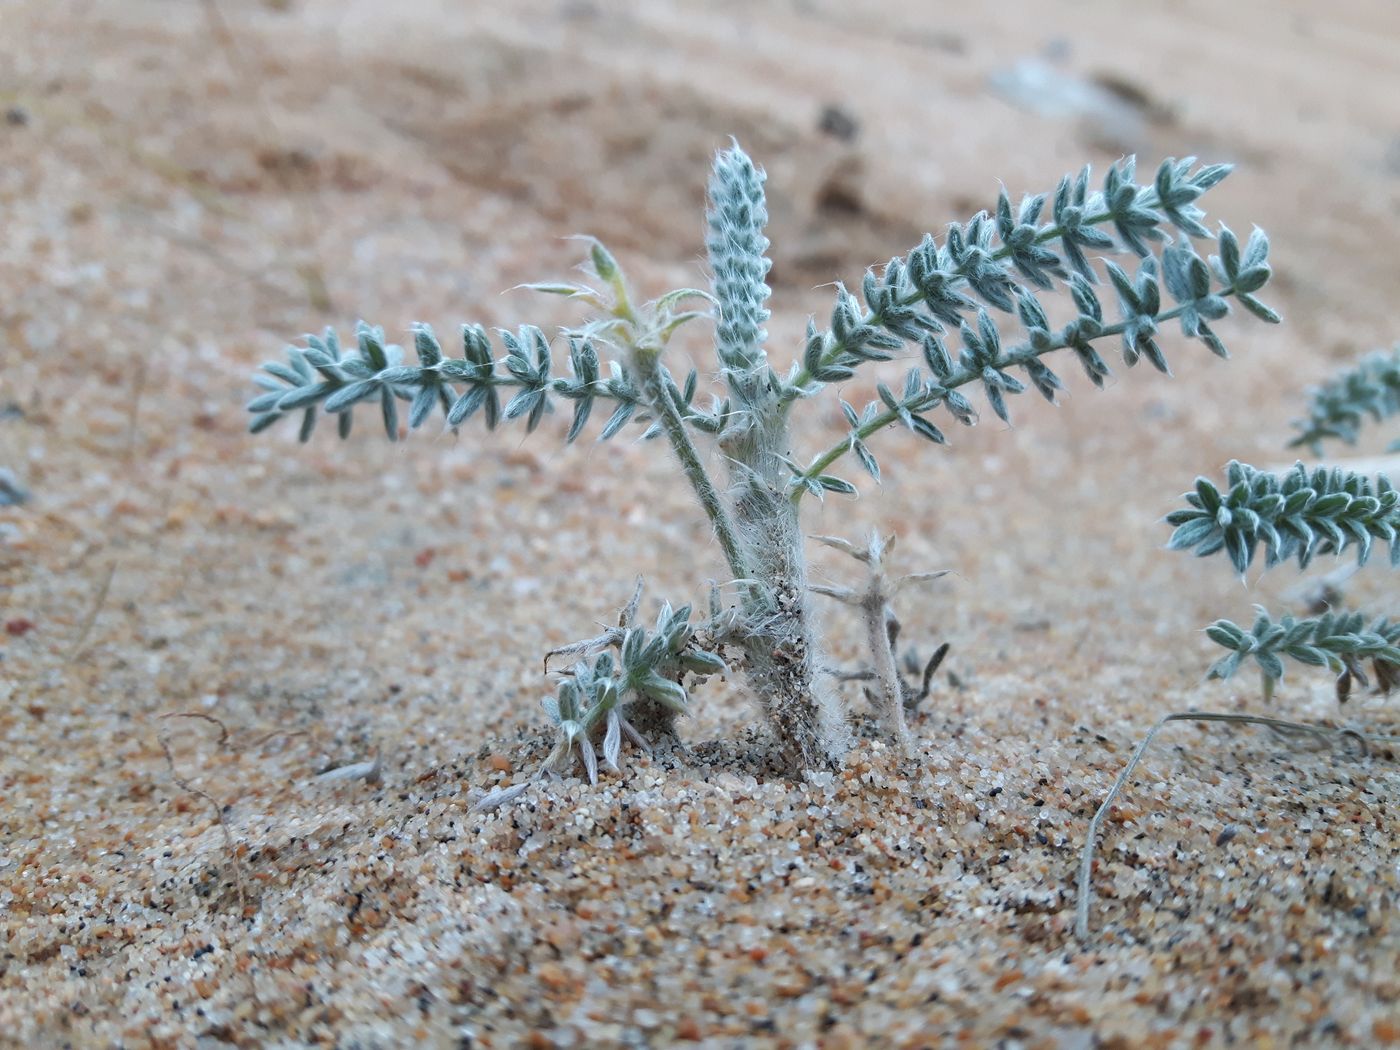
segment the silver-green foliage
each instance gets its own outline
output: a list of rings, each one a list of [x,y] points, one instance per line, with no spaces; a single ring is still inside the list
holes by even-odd
[[[1247,630],[1227,620],[1219,620],[1206,628],[1207,636],[1230,652],[1211,666],[1207,677],[1227,680],[1247,657],[1254,660],[1266,680],[1275,681],[1284,678],[1284,657],[1306,666],[1326,667],[1339,674],[1355,668],[1363,659],[1386,664],[1400,664],[1400,622],[1381,617],[1368,620],[1361,612],[1329,612],[1316,617],[1298,618],[1287,615],[1275,622],[1262,607],[1256,607],[1256,620]]]
[[[343,353],[336,331],[328,328],[322,337],[307,335],[305,347],[288,347],[286,363],[267,362],[255,380],[266,392],[247,404],[253,416],[249,431],[259,433],[289,413],[301,412],[300,440],[310,440],[320,410],[337,418],[340,437],[349,437],[354,408],[365,403],[378,404],[388,439],[399,439],[399,401],[409,402],[408,427],[415,430],[440,408],[447,426],[456,429],[480,413],[488,429],[524,416],[528,433],[562,400],[574,406],[566,441],[577,439],[600,400],[612,409],[599,438],[611,438],[631,421],[650,422],[652,417],[637,411],[644,401],[632,375],[615,359],[604,374],[596,340],[589,331],[567,332],[569,375],[557,376],[550,341],[539,328],[527,325],[515,332],[497,331],[503,353],[498,355],[487,332],[479,324],[461,327],[461,357],[447,354],[429,325],[415,324],[413,331],[417,365],[405,365],[403,348],[387,342],[383,329],[360,322],[356,328],[356,348]],[[682,296],[703,297],[703,291],[680,290],[652,305],[650,334],[663,344],[678,326],[700,314],[677,309]],[[670,391],[693,427],[713,434],[721,428],[720,419],[691,407],[698,377],[692,370],[684,391]],[[541,286],[604,307],[606,293],[570,286]],[[601,246],[594,246],[594,263],[608,259]],[[502,409],[502,392],[511,395]]]
[[[1204,477],[1198,478],[1194,490],[1184,495],[1190,507],[1171,513],[1165,521],[1176,528],[1169,542],[1170,549],[1194,549],[1199,557],[1224,550],[1237,571],[1244,574],[1262,546],[1267,567],[1294,558],[1305,569],[1317,555],[1340,554],[1355,546],[1359,564],[1367,562],[1376,540],[1389,545],[1391,565],[1400,565],[1400,544],[1395,543],[1400,526],[1400,495],[1385,475],[1373,480],[1344,469],[1320,467],[1310,470],[1300,462],[1284,474],[1272,474],[1233,460],[1228,466],[1224,491]]]
[[[1400,414],[1400,345],[1389,351],[1378,351],[1362,359],[1355,367],[1340,374],[1312,391],[1308,415],[1294,425],[1298,431],[1291,446],[1307,446],[1317,455],[1324,440],[1337,439],[1349,444],[1355,444],[1361,428],[1367,418],[1378,421]],[[1390,446],[1391,451],[1400,450],[1400,440]]]
[[[715,276],[716,346],[726,387],[743,389],[753,403],[757,387],[767,388],[783,405],[853,376],[866,363],[887,361],[915,346],[924,367],[907,371],[899,393],[879,383],[880,400],[868,404],[837,453],[828,452],[789,476],[790,489],[821,494],[818,472],[883,428],[898,423],[940,444],[943,432],[922,416],[940,406],[964,426],[977,422],[976,409],[958,389],[978,384],[996,415],[1008,419],[1007,397],[1032,387],[1051,401],[1063,383],[1039,358],[1068,349],[1097,387],[1111,373],[1096,344],[1116,340],[1129,368],[1144,356],[1161,372],[1170,371],[1157,337],[1170,320],[1222,357],[1227,351],[1209,323],[1228,314],[1230,297],[1270,324],[1279,318],[1254,295],[1270,277],[1267,237],[1257,228],[1243,246],[1225,225],[1209,231],[1195,201],[1230,172],[1228,164],[1193,167],[1196,158],[1164,161],[1150,186],[1136,184],[1134,157],[1112,165],[1099,192],[1089,190],[1090,168],[1063,179],[1054,194],[1025,197],[1014,210],[1004,190],[995,211],[949,227],[941,245],[930,235],[912,252],[866,272],[859,297],[840,287],[827,330],[811,325],[800,361],[780,378],[764,354],[768,259],[761,174],[738,148],[719,154],[711,186],[708,246]],[[344,437],[354,408],[369,401],[379,406],[389,439],[399,437],[397,401],[408,402],[408,426],[416,429],[438,408],[452,428],[480,412],[489,428],[524,416],[530,431],[562,400],[574,403],[568,441],[577,437],[600,399],[614,409],[599,436],[612,437],[630,421],[654,424],[634,375],[616,344],[637,321],[614,293],[623,287],[616,261],[595,242],[591,261],[603,289],[571,284],[533,284],[535,290],[569,296],[606,315],[566,334],[570,375],[556,375],[548,337],[534,325],[496,332],[502,354],[481,325],[463,325],[461,357],[448,355],[428,325],[414,325],[415,365],[374,326],[358,323],[355,350],[343,353],[334,330],[287,349],[288,362],[266,362],[257,381],[267,391],[248,404],[255,434],[292,412],[302,412],[301,438],[310,439],[318,409],[337,417]],[[731,398],[717,398],[706,411],[693,406],[700,377],[692,370],[679,385],[668,374],[667,389],[689,426],[714,436],[740,420]],[[647,332],[661,350],[678,325],[703,313],[677,308],[686,299],[711,298],[703,290],[679,289],[648,305]],[[1104,264],[1119,307],[1119,320],[1108,321],[1088,253],[1126,251],[1141,258],[1133,275],[1109,260]],[[1036,292],[1067,288],[1078,313],[1065,326],[1052,326]],[[1189,238],[1215,238],[1219,253],[1202,259]],[[1007,340],[997,314],[1021,334]],[[604,369],[599,349],[615,351]]]
[[[1041,358],[1068,349],[1093,384],[1101,387],[1110,370],[1098,348],[1116,341],[1128,368],[1144,357],[1164,374],[1170,370],[1158,339],[1165,325],[1176,320],[1184,337],[1198,339],[1221,358],[1228,353],[1209,323],[1229,313],[1229,297],[1271,324],[1279,317],[1254,296],[1270,277],[1267,237],[1256,228],[1244,247],[1223,224],[1214,235],[1200,222],[1204,215],[1193,202],[1228,174],[1225,164],[1193,168],[1194,158],[1162,163],[1151,186],[1137,185],[1133,157],[1110,167],[1101,192],[1089,191],[1090,169],[1062,179],[1054,195],[1026,196],[1014,210],[1004,190],[993,215],[983,212],[964,225],[951,225],[941,246],[929,235],[912,253],[866,273],[859,297],[841,288],[826,332],[810,325],[802,361],[785,380],[784,397],[810,396],[826,383],[849,379],[865,362],[889,360],[910,344],[917,346],[923,368],[909,368],[898,391],[878,383],[878,398],[860,412],[842,403],[851,431],[794,475],[794,484],[814,493],[851,487],[824,472],[847,451],[854,451],[867,471],[878,478],[880,469],[864,442],[887,426],[901,424],[927,440],[944,444],[946,436],[928,414],[941,407],[957,424],[973,425],[978,413],[960,388],[979,386],[996,416],[1009,421],[1008,398],[1032,388],[1053,403],[1063,382]],[[1088,251],[1132,253],[1140,258],[1135,274],[1107,260],[1104,265],[1118,305],[1118,320],[1108,320]],[[1066,288],[1077,314],[1064,326],[1052,326],[1037,293]],[[1207,260],[1198,254],[1190,237],[1216,237],[1218,253]]]
[[[1266,568],[1290,559],[1305,569],[1317,555],[1341,555],[1354,548],[1358,564],[1365,564],[1378,541],[1388,545],[1391,566],[1400,565],[1400,494],[1384,475],[1373,480],[1339,467],[1307,469],[1301,462],[1283,474],[1268,473],[1238,462],[1230,462],[1224,491],[1206,478],[1198,478],[1194,490],[1184,495],[1189,507],[1169,514],[1166,522],[1176,527],[1168,546],[1207,556],[1224,550],[1237,572],[1245,573],[1262,547]],[[1328,612],[1317,617],[1273,619],[1261,607],[1249,629],[1222,618],[1205,629],[1208,636],[1229,652],[1210,667],[1209,678],[1229,679],[1249,657],[1261,671],[1267,695],[1285,672],[1284,658],[1309,666],[1327,667],[1344,677],[1338,688],[1343,699],[1352,679],[1366,680],[1359,666],[1364,659],[1372,661],[1380,685],[1388,691],[1400,660],[1400,624],[1383,617],[1369,621],[1360,612]]]
[[[254,432],[296,412],[306,441],[322,412],[332,414],[343,437],[358,406],[375,405],[391,440],[399,435],[401,402],[412,430],[437,413],[451,429],[479,416],[489,428],[518,419],[531,431],[560,406],[572,408],[566,440],[578,438],[600,404],[608,414],[599,436],[609,439],[633,423],[668,443],[712,526],[737,591],[737,612],[718,643],[733,647],[780,746],[797,767],[839,762],[848,735],[826,673],[809,598],[799,508],[804,495],[852,494],[856,486],[832,469],[849,453],[878,481],[882,470],[869,441],[894,424],[939,445],[946,442],[939,414],[963,426],[976,423],[978,411],[966,392],[978,387],[995,416],[1009,420],[1011,399],[1031,388],[1053,402],[1063,382],[1045,359],[1062,350],[1100,387],[1110,370],[1100,351],[1116,343],[1128,368],[1143,359],[1168,372],[1160,340],[1171,323],[1221,357],[1226,350],[1213,326],[1236,303],[1268,323],[1279,318],[1255,296],[1270,276],[1267,238],[1256,229],[1243,245],[1227,227],[1207,228],[1198,200],[1230,172],[1228,166],[1168,160],[1142,185],[1131,158],[1109,167],[1100,189],[1091,187],[1089,168],[1062,179],[1054,193],[1028,196],[1014,206],[1004,191],[995,206],[865,273],[857,294],[840,286],[826,329],[812,321],[790,367],[775,367],[767,350],[768,272],[764,175],[737,145],[719,154],[710,179],[706,242],[713,280],[711,290],[680,289],[639,304],[615,259],[595,240],[586,282],[531,286],[575,301],[588,311],[580,326],[564,331],[568,368],[556,365],[551,339],[535,326],[490,334],[476,324],[462,327],[458,354],[450,353],[426,325],[414,326],[414,363],[373,326],[359,325],[354,349],[343,352],[333,331],[287,350],[287,361],[268,363],[258,381],[266,391],[249,404]],[[849,429],[831,447],[803,456],[792,447],[788,418],[793,406],[869,368],[901,359],[903,378],[875,383],[877,399],[860,409],[840,401]],[[667,344],[681,324],[706,316],[713,318],[718,369],[713,383],[691,370],[679,378],[665,364]],[[585,715],[603,705],[616,668],[593,663],[558,707],[560,725],[589,725],[608,736],[608,714]],[[1065,290],[1074,312],[1065,324],[1053,325],[1041,295]],[[711,478],[708,444],[723,451],[727,482]],[[1114,252],[1137,258],[1135,267],[1095,259]],[[1192,240],[1214,240],[1214,254],[1201,256]],[[1100,294],[1105,273],[1113,302]]]

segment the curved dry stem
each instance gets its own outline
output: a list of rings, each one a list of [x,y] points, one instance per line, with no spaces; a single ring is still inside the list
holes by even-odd
[[[1075,937],[1086,944],[1089,939],[1089,921],[1092,902],[1092,873],[1097,840],[1102,823],[1158,732],[1171,722],[1184,721],[1260,725],[1284,734],[1303,734],[1315,737],[1325,744],[1335,745],[1347,740],[1357,743],[1363,755],[1369,752],[1371,741],[1389,743],[1393,740],[1387,737],[1368,737],[1356,729],[1324,726],[1256,715],[1206,712],[1177,712],[1164,717],[1152,727],[1138,746],[1089,824],[1086,840],[1078,871],[1075,929]]]

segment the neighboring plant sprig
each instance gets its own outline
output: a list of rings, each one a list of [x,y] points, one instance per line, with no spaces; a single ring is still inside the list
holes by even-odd
[[[1385,475],[1372,480],[1340,467],[1309,469],[1301,462],[1285,473],[1273,474],[1233,460],[1227,466],[1224,491],[1208,479],[1198,477],[1194,490],[1184,496],[1190,508],[1170,513],[1165,521],[1176,528],[1168,544],[1170,549],[1193,549],[1202,557],[1224,550],[1239,573],[1246,572],[1260,546],[1265,550],[1266,567],[1294,558],[1304,570],[1317,555],[1341,554],[1354,545],[1359,565],[1365,565],[1377,540],[1389,545],[1391,566],[1400,566],[1400,544],[1395,543],[1400,527],[1400,494]]]
[[[1244,574],[1262,547],[1266,568],[1290,559],[1305,569],[1316,556],[1355,550],[1358,564],[1365,565],[1377,541],[1388,545],[1391,566],[1400,565],[1400,494],[1384,475],[1372,480],[1339,467],[1307,469],[1301,462],[1284,474],[1272,474],[1232,460],[1223,492],[1207,478],[1198,478],[1194,490],[1184,496],[1190,508],[1173,512],[1165,520],[1176,528],[1168,544],[1171,549],[1195,550],[1200,557],[1224,551],[1237,571]],[[1284,658],[1306,665],[1327,667],[1339,675],[1338,696],[1344,700],[1353,679],[1366,680],[1360,662],[1371,660],[1379,682],[1387,691],[1400,669],[1400,624],[1382,617],[1369,623],[1360,613],[1331,613],[1299,620],[1288,615],[1275,622],[1262,607],[1248,630],[1228,620],[1218,620],[1206,629],[1207,636],[1230,652],[1210,667],[1209,678],[1229,679],[1248,657],[1260,668],[1266,699],[1284,674]]]
[[[1207,478],[1198,478],[1194,490],[1184,495],[1189,507],[1169,514],[1165,522],[1176,527],[1168,546],[1206,556],[1224,551],[1238,573],[1244,575],[1262,546],[1266,568],[1293,558],[1304,569],[1319,555],[1342,555],[1355,548],[1357,569],[1367,562],[1377,541],[1389,544],[1391,567],[1400,566],[1400,495],[1385,475],[1374,481],[1341,467],[1308,469],[1301,463],[1278,475],[1233,461],[1227,467],[1224,491]],[[1307,666],[1326,667],[1335,674],[1338,703],[1348,700],[1353,684],[1370,685],[1362,664],[1369,659],[1379,693],[1388,694],[1400,685],[1400,622],[1384,616],[1369,620],[1360,612],[1330,610],[1305,619],[1287,615],[1276,621],[1261,607],[1256,607],[1256,619],[1248,630],[1222,618],[1205,629],[1208,637],[1228,651],[1210,667],[1208,678],[1229,679],[1249,657],[1260,669],[1266,703],[1285,672],[1285,658]],[[1079,865],[1075,930],[1080,941],[1089,940],[1093,863],[1102,824],[1160,729],[1175,721],[1263,726],[1285,737],[1303,736],[1333,748],[1356,743],[1365,754],[1373,744],[1396,745],[1400,738],[1252,714],[1190,711],[1170,713],[1150,728],[1091,819]],[[1315,445],[1322,437],[1339,436],[1352,441],[1364,412],[1382,418],[1379,376],[1387,375],[1384,363],[1375,358],[1314,393],[1312,417],[1299,427],[1305,432],[1292,443]]]
[[[1301,463],[1283,474],[1270,474],[1238,462],[1230,462],[1223,493],[1210,479],[1198,478],[1194,490],[1184,496],[1190,508],[1173,512],[1165,520],[1176,527],[1168,547],[1207,556],[1224,551],[1237,571],[1244,574],[1262,545],[1266,568],[1293,558],[1304,568],[1319,554],[1342,554],[1354,547],[1358,564],[1365,564],[1377,539],[1390,545],[1390,564],[1400,563],[1400,496],[1384,476],[1373,481],[1341,468],[1308,469]],[[1369,622],[1360,612],[1327,612],[1314,617],[1272,619],[1264,608],[1256,606],[1256,619],[1248,630],[1222,618],[1205,629],[1209,638],[1228,651],[1210,667],[1208,678],[1229,679],[1248,658],[1259,667],[1266,703],[1285,674],[1285,659],[1307,666],[1329,668],[1335,675],[1338,702],[1346,701],[1354,683],[1370,684],[1361,664],[1369,659],[1381,693],[1400,686],[1400,623],[1381,616]],[[1093,862],[1102,823],[1158,732],[1168,723],[1182,721],[1264,726],[1285,736],[1300,735],[1333,747],[1355,742],[1364,752],[1373,743],[1395,744],[1396,738],[1251,714],[1189,711],[1168,714],[1151,728],[1122,770],[1089,825],[1079,868],[1075,931],[1081,942],[1089,939]]]
[[[580,327],[566,331],[568,371],[559,373],[550,339],[536,326],[496,332],[502,355],[481,326],[463,326],[460,356],[451,356],[426,325],[414,326],[415,364],[378,329],[360,324],[354,350],[343,353],[333,332],[288,350],[288,362],[264,365],[264,394],[249,404],[254,432],[298,412],[302,440],[309,438],[322,411],[336,416],[343,437],[357,405],[375,404],[389,438],[398,438],[401,401],[411,430],[438,412],[455,429],[477,414],[489,426],[522,418],[530,431],[562,403],[573,405],[566,441],[579,436],[599,404],[609,413],[600,437],[611,438],[632,422],[668,442],[712,527],[737,590],[737,609],[720,642],[734,650],[783,753],[795,768],[838,765],[849,737],[813,622],[799,512],[804,495],[854,494],[853,483],[832,470],[849,453],[878,481],[882,469],[868,442],[891,424],[938,444],[947,441],[934,413],[971,426],[978,413],[962,389],[979,386],[994,414],[1006,421],[1009,399],[1031,387],[1053,402],[1062,383],[1043,358],[1065,350],[1099,386],[1110,372],[1099,351],[1116,342],[1129,368],[1142,358],[1168,372],[1159,337],[1170,322],[1223,358],[1227,351],[1211,325],[1229,312],[1231,299],[1266,322],[1279,320],[1255,295],[1270,277],[1267,238],[1256,229],[1243,247],[1229,229],[1209,230],[1196,201],[1229,173],[1229,166],[1168,160],[1141,186],[1131,157],[1108,168],[1101,190],[1091,189],[1089,168],[1063,179],[1053,194],[1025,197],[1015,208],[1004,191],[993,213],[983,212],[863,276],[859,296],[841,287],[825,331],[813,322],[791,368],[776,370],[767,354],[767,212],[761,172],[737,145],[718,154],[710,180],[706,241],[712,289],[680,289],[640,304],[612,254],[594,240],[586,283],[532,286],[577,301],[590,312]],[[850,430],[831,446],[805,458],[793,450],[789,429],[790,409],[830,385],[900,355],[909,361],[901,383],[876,382],[877,399],[860,410],[840,402]],[[718,371],[714,389],[693,370],[679,379],[663,361],[668,343],[681,324],[713,314]],[[1118,319],[1107,318],[1091,253],[1122,252],[1138,257],[1136,272],[1103,263],[1118,306]],[[1066,288],[1076,311],[1068,324],[1053,326],[1037,295]],[[708,467],[707,441],[719,445],[728,477],[717,483]],[[612,669],[594,664],[575,681],[612,681]],[[1217,254],[1203,259],[1190,239],[1215,237]],[[579,685],[579,713],[604,702]],[[561,701],[559,724],[587,721]]]
[[[1353,445],[1367,417],[1378,422],[1400,413],[1400,345],[1389,351],[1378,351],[1365,357],[1355,366],[1312,391],[1308,415],[1294,424],[1298,432],[1290,446],[1306,446],[1315,454],[1320,454],[1323,440],[1334,439]],[[1389,451],[1400,451],[1400,439],[1389,445]]]

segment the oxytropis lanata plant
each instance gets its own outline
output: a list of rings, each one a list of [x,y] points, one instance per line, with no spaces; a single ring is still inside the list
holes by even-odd
[[[1168,515],[1165,522],[1175,527],[1168,544],[1173,550],[1192,550],[1204,558],[1222,552],[1242,577],[1262,554],[1265,569],[1289,560],[1306,570],[1318,557],[1355,555],[1354,567],[1365,566],[1379,544],[1388,547],[1390,568],[1400,567],[1400,492],[1383,473],[1373,480],[1341,466],[1308,468],[1300,462],[1286,472],[1272,473],[1232,460],[1223,487],[1202,476],[1184,497],[1187,506]],[[1312,598],[1314,615],[1273,617],[1261,606],[1249,628],[1221,618],[1206,628],[1207,637],[1227,651],[1208,669],[1208,679],[1229,679],[1249,660],[1259,669],[1266,703],[1285,674],[1286,661],[1329,670],[1335,677],[1337,700],[1345,704],[1355,685],[1371,686],[1365,667],[1369,663],[1377,693],[1388,694],[1400,685],[1400,618],[1337,608],[1341,592],[1330,582]],[[1313,391],[1309,416],[1294,425],[1299,432],[1291,444],[1319,450],[1323,439],[1336,438],[1353,443],[1366,416],[1379,420],[1400,411],[1400,354],[1372,354],[1353,369]],[[1094,856],[1102,823],[1156,736],[1167,724],[1181,721],[1263,726],[1283,736],[1300,736],[1325,745],[1397,745],[1400,739],[1351,726],[1298,722],[1270,715],[1192,711],[1173,712],[1157,722],[1140,742],[1090,822],[1079,869],[1076,932],[1080,939],[1089,938]]]
[[[1222,551],[1242,577],[1262,550],[1265,569],[1292,559],[1305,570],[1319,557],[1355,552],[1355,569],[1366,565],[1377,545],[1388,546],[1390,567],[1400,567],[1400,493],[1384,473],[1372,479],[1341,466],[1308,468],[1299,462],[1290,470],[1276,475],[1233,460],[1227,467],[1224,488],[1201,476],[1184,498],[1188,507],[1172,512],[1165,521],[1175,527],[1168,547],[1208,556]],[[1369,661],[1382,693],[1400,684],[1400,619],[1384,616],[1368,619],[1359,612],[1337,609],[1341,592],[1329,582],[1314,598],[1316,616],[1273,618],[1261,607],[1248,630],[1224,619],[1207,627],[1206,634],[1229,652],[1211,666],[1207,677],[1229,679],[1248,658],[1260,668],[1266,700],[1285,673],[1285,660],[1330,669],[1337,677],[1337,699],[1345,702],[1355,681],[1369,685],[1363,666]],[[1379,421],[1400,412],[1400,349],[1374,353],[1311,392],[1308,415],[1294,424],[1297,432],[1289,447],[1306,446],[1317,455],[1328,438],[1354,444],[1367,417]]]
[[[1262,549],[1266,568],[1292,559],[1304,570],[1318,557],[1355,551],[1355,568],[1366,565],[1377,543],[1388,546],[1390,567],[1400,567],[1400,493],[1384,473],[1373,480],[1343,467],[1307,469],[1301,462],[1284,474],[1271,474],[1238,462],[1229,463],[1224,490],[1205,478],[1198,478],[1193,492],[1185,494],[1188,507],[1168,515],[1167,522],[1175,527],[1169,546],[1207,556],[1222,550],[1243,576]],[[1338,701],[1347,701],[1354,683],[1370,684],[1363,667],[1370,662],[1379,691],[1387,694],[1400,684],[1400,619],[1384,615],[1368,618],[1360,612],[1336,608],[1341,592],[1329,585],[1317,597],[1318,615],[1302,618],[1286,615],[1275,621],[1262,606],[1248,629],[1222,619],[1205,629],[1210,638],[1229,652],[1210,667],[1209,678],[1230,678],[1248,657],[1260,668],[1266,700],[1285,673],[1284,659],[1333,671]],[[1328,438],[1354,444],[1367,417],[1377,422],[1400,412],[1400,349],[1372,354],[1311,392],[1308,416],[1294,423],[1297,432],[1289,447],[1306,446],[1317,455]]]
[[[1062,381],[1045,359],[1064,350],[1098,387],[1110,372],[1100,351],[1116,343],[1128,367],[1144,358],[1163,373],[1169,370],[1159,340],[1171,323],[1221,357],[1227,354],[1212,325],[1228,313],[1230,299],[1266,322],[1278,319],[1255,295],[1270,276],[1267,239],[1256,230],[1243,247],[1225,226],[1210,230],[1196,201],[1230,172],[1227,166],[1167,160],[1147,185],[1138,184],[1132,158],[1109,167],[1101,189],[1091,189],[1089,168],[1061,180],[1056,191],[1012,202],[1004,191],[994,207],[864,274],[857,293],[839,287],[827,328],[812,321],[791,365],[770,360],[766,329],[769,296],[764,175],[737,145],[719,154],[710,179],[706,234],[712,288],[679,289],[640,303],[611,253],[593,241],[585,283],[532,286],[574,300],[588,312],[578,327],[561,332],[568,371],[556,370],[553,341],[535,326],[489,334],[476,324],[462,327],[458,357],[447,352],[426,324],[414,327],[414,364],[376,328],[359,325],[355,349],[343,353],[333,331],[288,350],[288,363],[269,363],[259,381],[268,391],[250,404],[254,432],[297,412],[305,441],[322,411],[336,416],[343,437],[357,405],[377,404],[390,440],[398,437],[401,401],[412,429],[440,411],[451,429],[478,415],[489,427],[519,418],[531,431],[561,403],[573,406],[566,441],[577,438],[599,404],[609,412],[600,437],[612,438],[633,422],[649,437],[664,438],[712,527],[734,590],[729,602],[712,593],[708,618],[692,623],[690,607],[664,610],[651,631],[637,624],[635,600],[611,632],[568,648],[579,660],[546,707],[560,729],[551,764],[560,767],[577,750],[592,775],[599,743],[606,762],[615,763],[622,740],[669,732],[673,716],[687,710],[689,678],[739,663],[780,749],[793,768],[831,767],[848,746],[848,729],[814,623],[801,519],[804,498],[855,494],[854,485],[834,471],[847,455],[878,481],[881,467],[869,442],[891,426],[943,445],[945,421],[973,425],[978,413],[967,393],[978,386],[994,414],[1007,421],[1009,400],[1031,387],[1053,403]],[[877,399],[859,409],[840,400],[848,431],[826,449],[804,454],[792,446],[789,416],[828,387],[897,359],[903,378],[876,384]],[[865,610],[882,725],[898,746],[907,739],[892,673],[882,542],[855,552],[872,570],[866,591],[838,594]],[[666,348],[680,325],[702,318],[713,320],[715,381],[671,372]],[[1067,290],[1074,313],[1064,325],[1053,325],[1039,295]],[[1134,271],[1094,257],[1117,252],[1138,259]],[[1192,238],[1216,242],[1210,261],[1198,254]],[[1117,315],[1100,295],[1105,274]]]

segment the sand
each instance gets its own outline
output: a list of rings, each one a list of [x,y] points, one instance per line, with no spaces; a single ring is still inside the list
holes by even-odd
[[[304,0],[233,4],[11,0],[0,13],[0,348],[0,461],[31,493],[0,516],[0,1041],[17,1046],[812,1046],[1375,1046],[1400,1041],[1395,761],[1297,748],[1259,731],[1173,728],[1141,769],[1106,828],[1091,946],[1072,939],[1074,872],[1087,821],[1144,730],[1170,709],[1264,710],[1253,677],[1206,685],[1204,622],[1290,601],[1288,569],[1249,583],[1161,548],[1176,495],[1230,458],[1278,463],[1305,386],[1396,334],[1400,217],[1400,9],[1381,0],[1006,4],[955,11],[916,3],[447,3]],[[919,758],[902,764],[865,732],[843,770],[796,779],[773,772],[742,681],[706,685],[676,749],[627,754],[622,775],[534,783],[512,807],[473,812],[482,792],[528,778],[548,749],[540,655],[612,618],[642,573],[650,600],[698,601],[723,562],[662,447],[628,439],[563,448],[558,426],[385,442],[370,424],[299,447],[291,430],[245,435],[249,371],[299,333],[368,318],[401,338],[411,321],[567,324],[568,308],[505,289],[570,272],[581,232],[604,236],[646,293],[702,281],[699,209],[708,156],[734,133],[770,172],[776,356],[831,302],[828,287],[1011,192],[1043,190],[1086,160],[1194,154],[1240,167],[1211,197],[1213,215],[1274,237],[1279,330],[1238,318],[1220,325],[1232,362],[1169,338],[1176,378],[1122,368],[1103,394],[1075,374],[1060,408],[1020,399],[1012,429],[988,419],[945,450],[882,434],[883,487],[809,508],[811,533],[895,531],[903,568],[956,570],[900,607],[907,637],[924,651],[950,641],[947,669],[913,723]],[[1365,699],[1338,713],[1325,676],[1289,675],[1270,711],[1288,717],[1386,724],[1394,708]],[[1040,114],[1015,97],[1029,70],[1090,86],[1091,108]],[[824,626],[835,659],[860,661],[859,625],[834,606]],[[798,427],[802,450],[825,447],[842,425],[830,399]],[[379,779],[315,780],[324,769],[379,759]],[[1351,593],[1374,608],[1394,587],[1373,571]],[[815,551],[819,580],[848,578],[841,556]],[[855,123],[854,137],[820,129],[829,107]],[[698,329],[682,352],[708,353]]]

